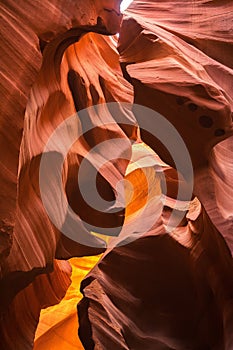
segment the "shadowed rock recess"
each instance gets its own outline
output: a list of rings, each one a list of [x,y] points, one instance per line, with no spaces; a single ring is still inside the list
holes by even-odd
[[[0,197],[0,350],[122,350],[192,350],[233,350],[233,126],[232,122],[233,100],[233,2],[229,0],[134,0],[124,14],[119,13],[121,0],[36,1],[28,0],[5,0],[0,3],[1,23],[0,142],[1,148]],[[158,113],[182,138],[192,166],[190,174],[184,171],[187,158],[182,151],[174,158],[177,144],[168,127],[155,133]],[[83,189],[92,195],[90,203],[83,194]],[[165,142],[161,141],[160,134],[165,135]]]

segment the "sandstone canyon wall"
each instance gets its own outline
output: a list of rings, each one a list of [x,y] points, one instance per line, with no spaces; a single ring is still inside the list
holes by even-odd
[[[0,229],[1,287],[0,345],[3,350],[56,349],[152,349],[198,349],[233,350],[233,272],[232,268],[233,188],[232,135],[233,83],[232,50],[233,40],[232,2],[228,0],[173,1],[135,0],[121,18],[119,0],[46,1],[42,3],[4,0],[1,4],[1,109],[0,130],[1,148]],[[105,201],[102,207],[94,208],[83,199],[82,189],[91,192],[95,176],[99,193]],[[181,137],[191,163],[191,172],[186,172],[186,153],[176,151],[176,141],[170,132],[174,128]],[[156,115],[149,111],[156,111],[171,125],[171,129],[160,128]],[[41,314],[42,309],[58,303],[63,302]],[[78,301],[78,321],[75,308]],[[125,205],[124,198],[130,198]]]

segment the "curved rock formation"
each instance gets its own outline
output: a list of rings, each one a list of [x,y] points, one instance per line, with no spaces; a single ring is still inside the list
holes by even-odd
[[[222,2],[218,1],[212,2],[201,1],[197,3],[190,1],[181,1],[173,2],[168,0],[163,2],[157,1],[134,2],[130,7],[121,29],[121,39],[119,45],[122,65],[126,76],[134,86],[136,103],[150,107],[165,116],[176,128],[182,136],[190,153],[196,174],[195,191],[205,206],[211,218],[223,235],[232,250],[232,214],[233,210],[230,198],[232,197],[232,173],[231,150],[232,138],[216,146],[213,152],[213,146],[232,135],[232,110],[233,106],[232,83],[233,75],[231,58],[232,50],[232,3],[228,1]],[[174,165],[173,161],[164,146],[142,130],[142,138],[168,163]],[[131,32],[135,33],[133,43],[130,36]],[[206,183],[210,184],[206,192]],[[221,182],[221,191],[218,189]],[[222,191],[228,195],[222,195]]]
[[[67,46],[70,40],[77,41],[79,36],[90,30],[112,34],[118,31],[121,18],[118,14],[120,1],[104,1],[100,0],[92,1],[83,1],[71,4],[68,8],[65,1],[55,2],[47,1],[39,6],[30,1],[20,1],[16,3],[9,0],[1,3],[1,46],[2,50],[1,63],[1,96],[3,103],[1,103],[1,149],[5,150],[1,160],[1,221],[1,255],[8,255],[15,218],[16,200],[16,190],[19,150],[21,141],[25,108],[28,100],[30,89],[36,78],[42,62],[41,50],[49,42],[57,37],[57,46],[64,40],[68,39]],[[11,134],[5,132],[11,128]]]
[[[71,269],[68,262],[55,261],[53,267],[49,268],[54,271],[46,274],[44,271],[34,271],[34,281],[28,286],[19,285],[18,290],[21,286],[21,289],[8,307],[1,313],[0,326],[0,345],[2,349],[23,349],[28,350],[33,348],[35,334],[39,320],[41,309],[59,303],[64,296],[70,284]],[[9,294],[14,291],[12,285],[8,285],[7,288]],[[24,276],[22,274],[20,277],[22,282]],[[43,273],[44,274],[38,275],[38,273]]]
[[[89,31],[111,34],[118,32],[121,19],[119,8],[120,1],[97,1],[73,3],[68,9],[65,3],[44,3],[39,6],[31,2],[14,3],[10,1],[1,4],[2,19],[2,83],[1,92],[3,104],[1,104],[1,140],[3,152],[1,179],[1,256],[1,347],[5,349],[28,349],[32,347],[34,335],[41,308],[58,302],[63,296],[70,282],[70,270],[68,262],[56,263],[55,258],[66,259],[75,256],[98,254],[104,250],[104,242],[97,248],[81,244],[61,235],[58,230],[51,222],[43,207],[39,186],[39,172],[40,158],[46,142],[46,133],[52,130],[50,126],[68,117],[76,111],[72,96],[72,77],[67,81],[67,68],[72,61],[76,61],[76,53],[71,50],[69,59],[61,67],[61,62],[65,49]],[[17,327],[18,319],[14,315],[20,311],[31,298],[32,302],[27,308],[29,313],[21,319],[22,328]],[[115,64],[117,59],[113,59],[109,68],[107,63],[105,69],[121,71]],[[37,285],[47,289],[46,296],[40,295]],[[98,55],[101,65],[101,54],[97,49],[93,56]],[[124,89],[130,97],[129,87],[125,83]],[[29,96],[30,89],[36,79],[37,83]],[[90,238],[95,242],[100,241],[89,234]],[[23,117],[27,103],[26,121]],[[39,113],[41,122],[37,126]],[[43,63],[41,67],[42,60],[41,51],[43,51]],[[124,133],[120,131],[124,138],[128,140]],[[9,66],[9,57],[13,58]],[[55,277],[51,278],[52,269]],[[62,108],[66,110],[62,116]],[[77,157],[73,151],[74,157],[78,161]],[[30,321],[33,317],[33,327]],[[39,139],[36,140],[34,131]],[[37,288],[38,294],[34,294]]]
[[[122,17],[119,10],[120,0],[93,0],[74,2],[47,2],[37,5],[29,0],[16,2],[8,0],[1,4],[2,57],[1,108],[0,128],[2,156],[0,182],[0,289],[0,345],[3,350],[31,350],[41,309],[57,304],[69,289],[61,304],[42,313],[40,326],[36,333],[35,349],[63,347],[73,349],[196,349],[231,350],[233,346],[233,330],[232,201],[232,61],[232,4],[230,0],[171,1],[135,0],[125,15],[121,28],[118,50],[116,37],[106,36],[119,32]],[[194,189],[192,194],[192,171],[185,172],[187,158],[182,151],[174,157],[177,144],[170,129],[161,129],[153,115],[160,114],[183,139],[194,169]],[[80,299],[79,284],[83,270],[89,270],[98,259],[101,252],[100,261],[82,282],[81,291],[84,296],[78,307],[80,341],[75,336],[77,322],[74,306]],[[81,257],[72,263],[73,273],[71,287],[71,267],[67,260],[73,257]],[[46,317],[51,311],[52,317],[45,329]],[[98,255],[90,260],[82,256]],[[162,133],[167,143],[159,140]],[[58,344],[59,335],[64,339]]]
[[[172,201],[164,209],[162,220],[158,220],[153,228],[137,240],[106,252],[98,264],[82,282],[82,291],[85,297],[78,306],[80,327],[79,334],[85,349],[94,349],[99,347],[103,349],[188,349],[231,349],[232,343],[232,294],[233,290],[232,267],[232,258],[229,250],[221,235],[212,224],[203,207],[197,201],[186,215],[186,220],[182,221],[171,233],[167,235],[165,226],[167,218],[168,206]],[[175,182],[171,175],[166,180],[173,190]],[[136,207],[141,205],[140,196],[136,201]],[[143,189],[142,182],[139,189]],[[154,210],[158,210],[154,204]]]
[[[119,48],[124,76],[134,85],[134,102],[149,107],[165,116],[180,133],[189,151],[194,167],[195,183],[194,192],[204,204],[210,216],[216,224],[220,231],[215,228],[203,207],[194,214],[189,211],[186,215],[186,221],[180,223],[171,234],[166,233],[165,225],[167,207],[164,208],[163,222],[157,222],[157,231],[153,229],[137,240],[124,246],[115,248],[104,255],[99,263],[82,283],[84,298],[79,305],[80,328],[79,333],[85,349],[202,349],[231,349],[233,345],[232,333],[233,327],[233,299],[232,256],[222,236],[222,234],[231,247],[232,241],[232,205],[230,201],[232,190],[232,162],[231,156],[232,114],[232,73],[230,55],[232,51],[232,5],[230,1],[218,2],[169,1],[136,1],[130,6],[121,28]],[[141,130],[141,136],[144,142],[150,145],[168,164],[175,166],[172,156],[161,142],[148,132]],[[185,237],[187,230],[191,230],[191,240],[188,245]],[[174,190],[175,182],[170,176],[171,186]],[[225,195],[228,199],[225,206],[222,201]],[[143,116],[135,114],[139,122]],[[227,138],[225,142],[213,148],[218,143]]]
[[[77,335],[78,318],[77,317],[77,304],[82,297],[82,295],[79,288],[81,281],[99,259],[99,256],[92,256],[94,257],[74,258],[70,260],[72,268],[72,282],[63,300],[58,305],[52,306],[44,310],[42,310],[39,323],[35,337],[34,350],[55,349],[59,346],[59,348],[69,350],[83,350],[83,347]]]

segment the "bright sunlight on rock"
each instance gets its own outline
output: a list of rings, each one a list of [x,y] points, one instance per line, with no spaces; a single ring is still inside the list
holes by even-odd
[[[0,143],[1,147],[0,198],[0,350],[188,350],[233,350],[233,145],[233,73],[232,0],[124,0],[81,0],[77,1],[55,0],[3,0],[0,5],[1,25]]]

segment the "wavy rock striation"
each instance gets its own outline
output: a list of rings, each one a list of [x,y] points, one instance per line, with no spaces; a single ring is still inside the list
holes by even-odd
[[[8,0],[1,4],[2,81],[0,88],[2,101],[0,127],[2,156],[0,182],[0,301],[0,345],[3,350],[32,350],[41,309],[58,303],[64,296],[71,282],[71,268],[68,259],[78,257],[73,273],[75,289],[71,286],[61,305],[52,309],[54,320],[50,323],[51,329],[44,332],[37,330],[35,349],[47,347],[82,348],[80,343],[69,330],[77,322],[73,307],[80,297],[78,290],[81,276],[84,262],[86,270],[91,268],[91,263],[80,257],[103,253],[99,262],[83,281],[80,287],[84,297],[78,306],[79,334],[84,349],[200,349],[231,350],[233,346],[232,331],[233,327],[232,204],[232,59],[232,1],[170,1],[135,0],[125,15],[121,28],[118,53],[116,49],[116,38],[106,36],[119,32],[121,19],[118,0],[85,0],[74,3],[46,1],[39,5],[28,0],[15,2]],[[108,105],[104,102],[134,102],[160,113],[180,134],[189,153],[194,171],[194,192],[188,195],[192,174],[186,173],[184,153],[180,152],[175,163],[172,153],[176,145],[164,129],[152,136],[157,120],[149,118],[135,106]],[[72,338],[68,345],[66,338],[58,344],[58,336],[65,338],[70,334]],[[104,201],[94,195],[95,186]],[[147,126],[151,133],[141,128],[139,134],[138,126]],[[161,143],[160,136],[164,136],[167,142]],[[43,313],[40,326],[46,321]],[[82,189],[91,201],[86,201]],[[59,307],[65,312],[59,316]],[[179,196],[179,187],[183,195]]]
[[[67,259],[73,256],[78,256],[98,254],[104,250],[105,243],[89,234],[87,229],[82,228],[86,244],[80,243],[78,238],[72,240],[62,234],[49,218],[42,203],[39,182],[39,169],[41,156],[50,133],[64,120],[75,113],[78,108],[73,98],[81,76],[77,68],[77,52],[74,47],[63,57],[66,48],[90,31],[113,35],[118,31],[121,19],[119,8],[120,1],[84,1],[72,4],[45,2],[39,6],[29,1],[15,3],[8,1],[1,5],[2,19],[2,79],[1,92],[4,102],[1,106],[1,145],[4,150],[2,154],[1,191],[1,283],[1,345],[3,349],[31,349],[41,308],[57,303],[63,297],[70,282],[71,269],[68,262],[59,262],[54,259]],[[99,88],[104,100],[102,88],[114,99],[116,81],[120,81],[127,100],[132,97],[131,89],[121,76],[116,49],[106,44],[108,39],[88,38],[83,41],[92,48],[93,58],[98,57],[98,64],[104,64],[107,71],[95,88],[95,80],[90,88],[94,97]],[[64,184],[68,199],[73,207],[77,206],[75,199],[70,198],[75,185],[71,180],[73,171],[80,162],[80,158],[88,149],[88,145],[84,144],[79,152],[75,146],[65,163],[66,174]],[[126,140],[130,152],[129,134],[134,134],[134,128],[125,132],[119,127],[112,132]],[[56,200],[56,189],[51,176],[47,198],[53,205]],[[103,184],[103,190],[113,196],[109,182],[100,174],[99,182]],[[121,178],[126,166],[123,162],[119,167],[112,165]],[[106,45],[113,59],[106,63],[104,58]],[[86,57],[84,51],[79,70],[85,71]],[[55,146],[53,172],[56,166],[56,158],[59,154]],[[20,315],[20,327],[18,315],[24,307],[28,312]],[[97,142],[94,135],[89,137],[91,144]],[[108,133],[102,130],[101,140]],[[75,234],[79,235],[81,229],[76,228]],[[89,102],[85,100],[89,105],[93,103],[91,97]],[[9,66],[9,56],[13,60]],[[90,82],[85,74],[87,81],[87,87]],[[59,207],[56,214],[59,218]],[[93,76],[96,68],[92,68]],[[46,290],[45,296],[41,290]],[[43,52],[43,64],[41,52]]]
[[[232,3],[228,1],[221,2],[199,1],[139,1],[135,0],[127,11],[121,29],[119,47],[121,63],[125,78],[134,85],[134,102],[149,107],[165,116],[180,133],[190,154],[194,170],[194,192],[204,205],[204,207],[195,199],[192,206],[185,210],[186,218],[168,234],[165,225],[171,209],[182,209],[177,207],[175,189],[178,185],[174,171],[167,170],[167,183],[170,190],[161,218],[154,227],[137,240],[126,245],[117,247],[105,253],[98,264],[82,283],[84,298],[78,306],[80,322],[79,335],[86,349],[213,349],[231,349],[233,345],[232,333],[233,325],[233,270],[231,253],[226,242],[232,250],[232,205],[230,201],[232,190],[232,88],[232,65],[230,57],[232,52]],[[176,166],[166,146],[148,132],[141,130],[141,137],[164,161],[172,166]],[[135,108],[135,115],[138,121],[144,117],[137,115]],[[189,181],[189,177],[184,173],[184,181]],[[134,229],[137,233],[137,224]]]

